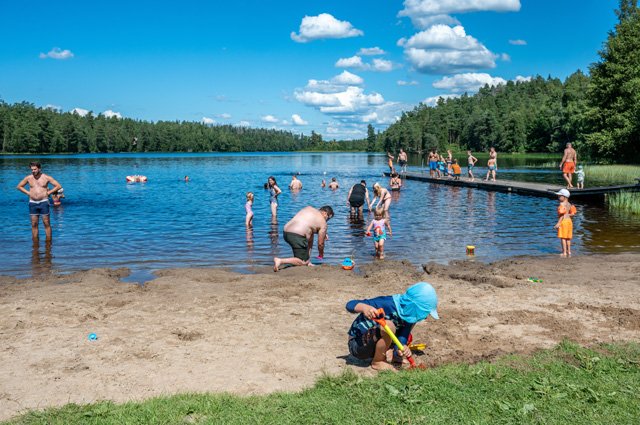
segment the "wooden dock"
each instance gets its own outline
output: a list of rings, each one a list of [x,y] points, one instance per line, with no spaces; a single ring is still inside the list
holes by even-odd
[[[462,176],[459,181],[449,177],[435,178],[430,178],[428,171],[424,172],[409,172],[401,174],[402,178],[436,184],[474,188],[484,190],[519,194],[520,195],[554,198],[556,197],[555,193],[566,186],[559,185],[508,180],[498,180],[494,182],[477,179],[472,182],[467,178]],[[640,181],[636,184],[609,186],[593,187],[589,187],[582,189],[570,189],[571,199],[586,199],[603,198],[606,194],[610,194],[625,191],[635,191],[640,192]],[[384,172],[385,176],[390,176],[390,173]]]

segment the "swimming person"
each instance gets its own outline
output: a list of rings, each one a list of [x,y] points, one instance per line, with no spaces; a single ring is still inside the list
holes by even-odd
[[[308,206],[299,211],[283,228],[283,232],[284,240],[291,246],[293,253],[293,257],[287,258],[282,258],[274,257],[274,272],[278,271],[281,265],[286,264],[290,264],[294,266],[311,266],[310,256],[315,234],[318,234],[318,248],[319,258],[323,258],[324,254],[324,245],[327,238],[328,221],[333,217],[334,213],[330,206],[324,206],[318,209]]]
[[[34,242],[39,241],[39,221],[41,216],[45,230],[46,240],[51,240],[52,234],[50,223],[49,198],[50,195],[59,191],[62,187],[54,178],[43,173],[39,162],[30,162],[31,174],[25,177],[17,186],[18,190],[29,196],[29,211],[31,220],[32,238]],[[49,184],[53,185],[53,190],[48,190]],[[29,190],[24,189],[27,184],[29,185]]]
[[[471,150],[467,151],[468,158],[468,162],[467,160],[468,166],[468,176],[470,179],[470,181],[474,181],[474,176],[472,171],[475,165],[478,160],[477,158],[473,156]]]
[[[573,229],[572,217],[576,214],[577,211],[575,206],[569,203],[570,192],[566,189],[562,189],[555,194],[558,195],[559,203],[557,210],[558,217],[558,221],[554,228],[558,230],[557,236],[561,241],[562,252],[560,255],[563,257],[571,257],[571,244]]]
[[[61,204],[61,199],[65,197],[63,188],[60,188],[59,190],[53,193],[51,193],[51,198],[53,202],[54,207],[62,205]]]
[[[377,208],[374,213],[374,218],[366,229],[367,237],[372,235],[371,231],[373,227],[373,238],[376,258],[384,259],[384,244],[387,237],[386,229],[388,228],[389,232],[389,236],[392,236],[392,231],[390,225],[385,218],[385,214],[383,208]]]
[[[405,350],[395,353],[394,360],[401,362],[405,358],[411,357],[412,353],[408,345],[408,339],[415,324],[425,320],[430,316],[437,321],[439,318],[437,311],[438,298],[434,288],[429,283],[420,282],[409,287],[405,293],[388,296],[381,296],[370,299],[358,299],[349,301],[345,306],[347,311],[359,314],[353,322],[348,332],[348,348],[351,355],[358,359],[371,359],[371,368],[375,370],[394,370],[393,365],[387,362],[387,355],[392,345],[392,339],[373,319],[378,318],[378,309],[383,308],[387,325],[403,345]]]
[[[337,190],[339,187],[339,185],[337,181],[336,177],[332,177],[331,181],[328,186],[332,190]]]
[[[350,208],[350,214],[354,214],[356,213],[361,216],[363,212],[363,207],[365,200],[369,210],[371,209],[371,205],[368,191],[366,187],[366,181],[361,179],[361,182],[352,186],[347,196],[347,204]]]
[[[567,184],[567,188],[573,188],[572,180],[572,176],[575,171],[577,163],[577,153],[572,147],[572,143],[567,143],[565,148],[563,157],[560,164],[560,169],[562,170],[563,176]]]
[[[401,148],[400,148],[398,156],[398,164],[400,165],[400,169],[401,173],[406,173],[407,171],[407,166],[408,160],[407,153]]]
[[[269,191],[269,195],[270,205],[272,215],[272,219],[276,219],[277,217],[278,200],[277,199],[282,192],[278,186],[275,177],[271,176],[268,179],[267,187]]]
[[[298,191],[302,189],[303,186],[301,181],[299,179],[298,180],[296,175],[293,175],[291,181],[289,185],[289,189],[294,191]]]
[[[245,211],[246,213],[245,223],[247,228],[251,228],[254,215],[252,209],[252,207],[254,199],[254,194],[251,192],[247,192],[246,195]]]

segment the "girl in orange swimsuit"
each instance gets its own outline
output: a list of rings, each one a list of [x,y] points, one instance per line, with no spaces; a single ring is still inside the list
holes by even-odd
[[[554,227],[558,232],[557,234],[561,241],[562,251],[561,257],[571,257],[571,242],[573,230],[573,226],[571,217],[575,215],[577,211],[575,206],[568,202],[568,200],[570,193],[567,189],[563,189],[556,193],[557,194],[560,202],[557,209],[558,217],[558,222]]]

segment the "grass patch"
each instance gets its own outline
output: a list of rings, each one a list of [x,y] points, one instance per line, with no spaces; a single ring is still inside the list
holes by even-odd
[[[631,184],[636,183],[636,179],[640,178],[640,165],[585,165],[584,169],[585,173],[585,186],[595,186],[592,182],[596,182],[600,185]]]
[[[609,210],[620,212],[620,211],[630,213],[636,215],[640,215],[640,193],[636,192],[622,192],[618,193],[608,194],[607,193],[606,200]]]
[[[384,373],[374,378],[364,378],[350,371],[336,377],[323,377],[313,388],[297,393],[279,393],[263,396],[241,397],[224,394],[188,394],[153,399],[139,403],[116,404],[105,402],[82,406],[71,404],[61,408],[28,413],[7,423],[14,424],[259,424],[542,424],[637,424],[640,417],[640,345],[635,343],[600,346],[593,351],[565,341],[552,350],[543,351],[529,357],[510,356],[493,363],[449,365],[426,371],[409,371],[396,374]]]

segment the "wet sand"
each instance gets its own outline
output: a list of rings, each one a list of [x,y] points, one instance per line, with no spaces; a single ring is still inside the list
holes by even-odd
[[[580,256],[569,260],[553,257],[515,258],[487,265],[473,262],[456,262],[448,266],[429,264],[421,268],[407,262],[379,262],[361,267],[357,273],[330,266],[287,269],[275,274],[266,267],[255,274],[240,274],[217,269],[178,269],[159,272],[158,278],[142,286],[121,283],[118,279],[127,274],[127,270],[96,269],[71,275],[32,279],[0,278],[0,420],[9,418],[26,410],[101,400],[127,401],[183,392],[226,392],[249,394],[297,390],[311,385],[324,372],[335,374],[349,367],[364,375],[374,375],[370,368],[348,357],[346,333],[354,316],[345,311],[344,304],[351,299],[403,292],[410,284],[423,280],[433,283],[440,297],[440,321],[427,320],[414,328],[415,341],[428,344],[421,361],[431,366],[452,362],[472,362],[509,353],[527,353],[552,346],[565,338],[587,345],[603,342],[640,340],[640,254],[629,254]],[[544,279],[542,283],[528,282],[528,276]],[[90,342],[87,336],[94,331],[99,339]]]

